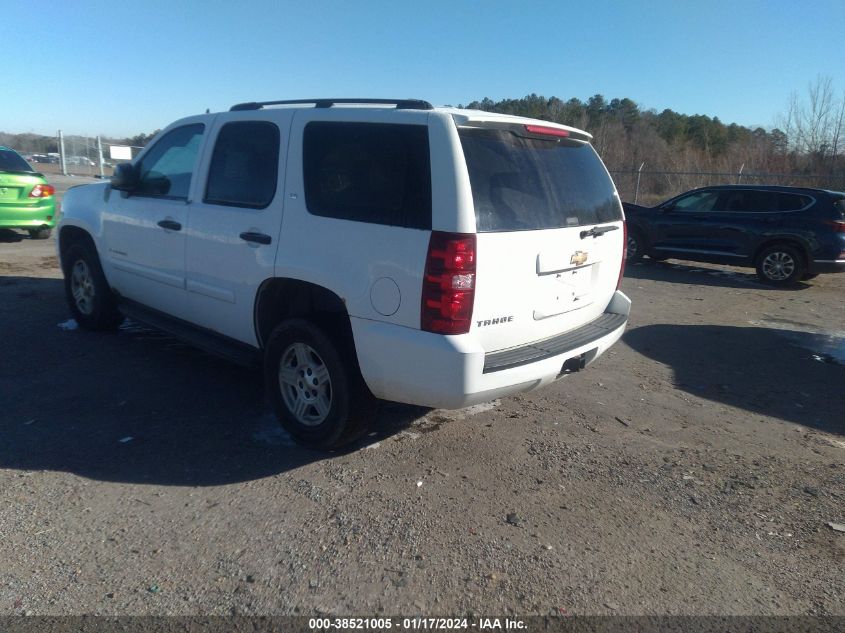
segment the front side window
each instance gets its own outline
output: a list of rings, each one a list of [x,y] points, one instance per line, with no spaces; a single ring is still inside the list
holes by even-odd
[[[201,143],[204,130],[204,124],[193,124],[174,129],[163,136],[142,158],[137,167],[139,181],[132,194],[142,195],[159,196],[170,198],[187,199],[193,170]]]
[[[705,212],[712,211],[715,207],[719,197],[718,192],[712,191],[702,191],[685,196],[676,200],[672,206],[672,210],[696,212]]]
[[[273,123],[262,121],[229,122],[221,130],[217,138],[210,166],[204,203],[251,208],[266,208],[275,196],[278,171],[280,136],[278,127]]]
[[[421,229],[431,229],[431,182],[428,131],[424,125],[329,122],[310,122],[305,129],[303,147],[304,174],[306,205],[309,212],[315,215],[347,220]]]

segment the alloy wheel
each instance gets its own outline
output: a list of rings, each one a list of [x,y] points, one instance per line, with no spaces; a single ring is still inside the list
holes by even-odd
[[[321,424],[327,417],[331,408],[332,400],[331,378],[324,362],[314,349],[305,343],[297,342],[288,346],[282,354],[280,359],[278,380],[283,400],[288,409],[301,424],[312,427]]]
[[[629,234],[627,237],[626,259],[631,260],[638,256],[639,244],[636,238]]]
[[[790,277],[794,272],[796,268],[796,263],[793,257],[788,253],[780,251],[776,251],[769,254],[764,258],[762,266],[763,271],[766,277],[773,281],[783,281]]]
[[[94,310],[94,304],[96,293],[94,282],[89,266],[83,259],[79,259],[74,263],[71,274],[71,291],[76,306],[80,313],[87,315],[91,315]]]

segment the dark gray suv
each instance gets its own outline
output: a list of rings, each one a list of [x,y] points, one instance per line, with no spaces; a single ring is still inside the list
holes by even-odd
[[[628,223],[628,262],[635,262],[646,256],[658,260],[670,258],[755,267],[760,281],[774,285],[788,285],[827,272],[845,272],[845,193],[818,189],[790,187],[736,185],[707,187],[687,192],[652,208],[623,203]]]

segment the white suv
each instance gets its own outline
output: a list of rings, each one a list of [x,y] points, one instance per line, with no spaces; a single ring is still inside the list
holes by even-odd
[[[332,449],[361,435],[376,398],[440,408],[456,408],[543,386],[593,361],[623,335],[631,301],[619,290],[626,243],[622,209],[615,187],[584,131],[546,122],[476,111],[434,107],[418,100],[322,99],[238,104],[229,111],[184,118],[162,131],[131,164],[118,165],[110,182],[72,188],[65,196],[57,240],[71,312],[81,326],[91,329],[115,328],[125,315],[174,333],[201,347],[244,362],[263,361],[267,391],[281,423],[301,444]]]

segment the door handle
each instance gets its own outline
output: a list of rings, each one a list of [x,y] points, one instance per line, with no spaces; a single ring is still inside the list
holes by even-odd
[[[160,227],[167,230],[180,231],[182,227],[181,223],[171,220],[161,220],[156,224]]]
[[[272,240],[271,236],[262,233],[254,232],[240,232],[240,238],[246,241],[251,242],[267,245],[271,244]]]

